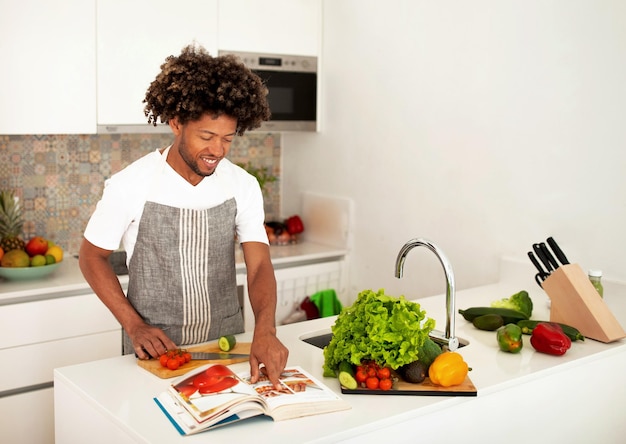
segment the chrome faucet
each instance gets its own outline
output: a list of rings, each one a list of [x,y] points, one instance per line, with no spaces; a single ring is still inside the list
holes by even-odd
[[[456,350],[459,346],[459,340],[455,336],[455,283],[453,271],[449,261],[443,252],[434,244],[428,240],[421,238],[417,238],[409,241],[403,246],[398,255],[396,261],[395,277],[402,278],[403,272],[404,262],[409,251],[415,247],[420,246],[424,246],[434,253],[438,258],[443,267],[446,279],[446,325],[444,333],[436,330],[431,331],[430,337],[437,342],[447,345],[450,351]]]

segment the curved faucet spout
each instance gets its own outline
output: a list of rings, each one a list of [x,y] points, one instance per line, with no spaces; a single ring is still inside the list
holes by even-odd
[[[409,241],[402,247],[396,259],[395,274],[396,278],[401,278],[403,275],[404,262],[409,251],[415,247],[420,246],[424,246],[434,253],[438,258],[444,270],[446,281],[446,323],[445,332],[441,334],[434,331],[430,333],[432,338],[436,340],[446,343],[451,351],[457,350],[459,343],[458,338],[455,337],[455,283],[454,274],[450,263],[442,250],[429,240],[421,238],[417,238]]]

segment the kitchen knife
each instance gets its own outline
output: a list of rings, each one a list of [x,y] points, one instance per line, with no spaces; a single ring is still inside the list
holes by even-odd
[[[548,244],[549,245],[559,261],[561,262],[561,264],[565,265],[569,264],[569,262],[567,258],[559,246],[553,238],[554,237],[550,237],[546,239]]]
[[[538,271],[539,276],[541,280],[545,280],[549,275],[543,268],[539,263],[537,259],[533,253],[532,252],[528,252],[528,256],[533,264],[535,266]]]
[[[249,354],[240,354],[212,352],[190,352],[192,360],[221,360],[249,358]]]
[[[552,254],[545,243],[544,244],[543,242],[539,244],[539,246],[544,255],[549,262],[552,268],[555,270],[559,267],[559,265],[555,258],[554,258]]]
[[[553,269],[549,261],[545,255],[543,250],[541,249],[540,244],[536,243],[533,246],[534,253],[535,253],[541,262],[545,267],[547,271],[548,276],[552,270],[553,272]]]

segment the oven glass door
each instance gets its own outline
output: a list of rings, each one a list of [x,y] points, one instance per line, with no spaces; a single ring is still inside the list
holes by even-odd
[[[317,110],[316,108],[317,98],[317,76],[315,73],[260,70],[253,71],[262,78],[269,90],[268,99],[269,104],[272,115],[269,121],[288,121],[315,122]]]

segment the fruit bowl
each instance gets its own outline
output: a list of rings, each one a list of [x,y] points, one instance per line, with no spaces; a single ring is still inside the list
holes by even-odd
[[[0,276],[8,280],[13,280],[17,281],[22,280],[33,280],[40,279],[51,274],[57,269],[60,264],[58,263],[35,267],[0,267]]]

